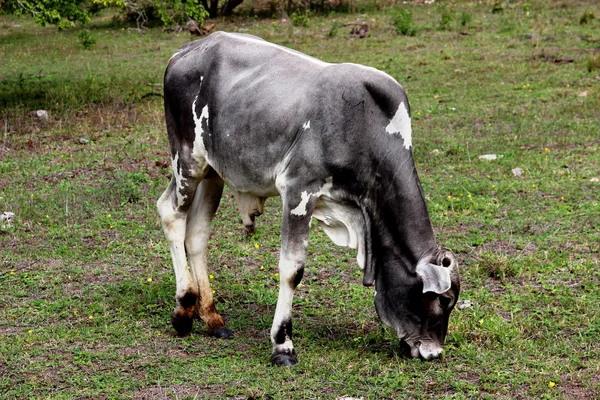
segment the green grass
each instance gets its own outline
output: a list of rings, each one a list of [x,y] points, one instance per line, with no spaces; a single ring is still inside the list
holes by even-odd
[[[0,393],[2,398],[334,398],[346,396],[370,398],[600,398],[600,184],[592,178],[600,178],[600,97],[598,69],[589,69],[589,60],[597,56],[600,20],[581,17],[599,11],[585,2],[538,1],[502,3],[502,9],[492,13],[492,2],[457,2],[439,6],[398,5],[412,13],[415,36],[397,35],[393,23],[394,9],[372,7],[358,15],[310,16],[304,28],[270,20],[217,21],[218,29],[247,31],[329,61],[365,63],[388,72],[406,86],[412,106],[414,155],[439,241],[454,250],[461,261],[462,297],[474,306],[453,312],[444,359],[428,363],[401,357],[395,335],[381,326],[373,309],[371,288],[363,288],[353,251],[335,247],[320,230],[312,230],[307,270],[294,302],[295,343],[301,363],[292,369],[270,367],[269,331],[277,296],[277,277],[279,199],[270,199],[253,238],[246,239],[232,199],[225,193],[210,242],[210,262],[217,305],[236,335],[227,342],[209,338],[203,325],[197,323],[190,338],[174,338],[169,320],[174,303],[175,280],[154,204],[168,183],[170,168],[160,95],[163,71],[171,54],[191,36],[149,29],[144,35],[111,25],[109,16],[86,27],[96,43],[85,51],[77,30],[62,33],[6,16],[0,18],[0,212],[15,212],[14,227],[0,226]],[[331,29],[357,18],[370,24],[368,39],[346,39],[351,27]],[[49,121],[39,121],[32,113],[40,108],[49,111]],[[503,155],[492,162],[478,159],[482,154]],[[512,168],[522,168],[522,176],[513,176]]]

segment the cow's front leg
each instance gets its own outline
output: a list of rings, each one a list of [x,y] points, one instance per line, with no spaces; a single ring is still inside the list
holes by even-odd
[[[284,206],[281,229],[282,235],[282,244],[280,252],[279,269],[280,286],[277,304],[271,332],[271,339],[273,346],[271,360],[275,365],[284,366],[292,366],[298,362],[292,341],[292,320],[291,315],[293,298],[295,291],[303,276],[307,250],[310,222],[314,209],[315,199],[291,195],[284,196]],[[291,205],[289,199],[294,203],[299,203],[299,206]]]

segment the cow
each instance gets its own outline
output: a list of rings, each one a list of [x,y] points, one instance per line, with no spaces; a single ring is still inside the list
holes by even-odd
[[[157,203],[164,233],[168,242],[176,278],[176,304],[170,321],[180,337],[190,334],[194,317],[204,319],[209,336],[228,339],[232,334],[215,308],[207,270],[207,244],[212,220],[218,207],[225,183],[242,199],[241,213],[262,212],[263,199],[280,195],[282,200],[281,241],[279,260],[279,293],[270,335],[272,343],[271,363],[281,366],[295,365],[298,361],[292,340],[292,299],[304,273],[311,219],[315,218],[335,245],[357,249],[357,263],[363,271],[363,285],[375,287],[374,304],[380,320],[396,332],[402,348],[412,357],[429,360],[441,357],[450,314],[459,296],[460,285],[457,260],[451,251],[437,244],[412,155],[411,122],[408,99],[402,86],[387,74],[374,68],[348,63],[334,64],[325,62],[247,34],[216,32],[205,38],[185,44],[170,59],[164,78],[164,103],[172,166],[172,179]]]

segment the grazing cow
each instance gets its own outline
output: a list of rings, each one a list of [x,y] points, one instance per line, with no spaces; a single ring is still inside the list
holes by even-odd
[[[212,218],[216,212],[225,181],[243,201],[240,210],[248,215],[260,212],[265,198],[280,195],[283,205],[279,266],[280,288],[271,334],[273,347],[271,359],[275,365],[292,365],[298,362],[292,342],[292,298],[304,271],[311,218],[315,218],[335,244],[358,249],[357,262],[364,271],[363,285],[375,287],[375,306],[380,319],[395,330],[403,346],[411,356],[430,360],[441,355],[449,317],[459,295],[458,263],[450,251],[439,247],[436,241],[411,153],[411,125],[408,102],[403,88],[390,76],[373,68],[352,64],[330,64],[250,35],[217,32],[204,39],[186,44],[172,57],[165,74],[164,99],[173,173],[170,184],[157,203],[176,274],[176,303],[171,322],[180,336],[189,335],[195,315],[204,320],[210,335],[225,338],[232,336],[214,305],[207,272],[207,244]]]

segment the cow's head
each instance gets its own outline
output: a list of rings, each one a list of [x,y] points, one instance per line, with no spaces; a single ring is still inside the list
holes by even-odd
[[[376,310],[382,322],[394,329],[397,333],[404,351],[412,357],[420,357],[426,360],[431,360],[440,357],[448,327],[449,316],[458,299],[460,288],[458,265],[455,257],[449,249],[442,249],[436,253],[420,260],[416,267],[416,274],[399,265],[379,268],[376,284],[375,302]]]

